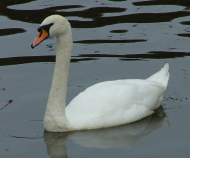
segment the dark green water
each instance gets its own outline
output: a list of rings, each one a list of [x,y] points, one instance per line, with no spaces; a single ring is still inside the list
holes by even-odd
[[[88,0],[83,1],[77,0],[21,0],[11,1],[0,1],[0,157],[189,157],[190,153],[189,126],[189,79],[190,29],[190,11],[189,0],[132,0],[128,1]],[[66,133],[43,133],[42,121],[50,85],[54,64],[54,40],[47,41],[33,51],[30,46],[39,24],[45,17],[54,13],[66,16],[70,21],[73,28],[74,47],[71,63],[68,102],[85,88],[97,82],[108,80],[131,78],[145,78],[160,69],[164,63],[169,62],[171,75],[168,88],[161,108],[153,115],[145,119],[129,125],[108,129]]]

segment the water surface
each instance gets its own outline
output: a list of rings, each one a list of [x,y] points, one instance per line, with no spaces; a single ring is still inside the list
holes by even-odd
[[[189,157],[190,150],[189,145],[189,68],[190,8],[189,0],[134,0],[128,1],[88,0],[83,1],[75,0],[61,1],[50,0],[18,0],[14,1],[0,2],[0,42],[1,46],[0,61],[0,157]],[[145,78],[160,69],[164,63],[169,62],[171,75],[168,88],[161,108],[153,115],[143,120],[127,125],[113,128],[69,133],[48,133],[43,131],[42,121],[50,85],[55,59],[54,40],[48,40],[39,47],[33,50],[30,47],[38,26],[45,17],[55,13],[67,17],[71,23],[73,28],[74,47],[71,63],[68,102],[85,88],[95,83],[108,80],[132,78]]]

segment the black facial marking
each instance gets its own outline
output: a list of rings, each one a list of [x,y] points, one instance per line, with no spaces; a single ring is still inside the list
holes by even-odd
[[[39,31],[39,37],[41,37],[42,33],[42,31],[43,30]]]
[[[54,24],[52,23],[49,24],[40,26],[38,29],[38,32],[41,32],[43,30],[47,31],[49,34],[49,31],[50,27]]]

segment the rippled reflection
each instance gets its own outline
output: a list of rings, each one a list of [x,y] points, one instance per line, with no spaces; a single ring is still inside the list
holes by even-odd
[[[18,20],[31,23],[40,23],[42,19],[52,14],[56,13],[68,17],[71,23],[74,28],[93,28],[120,23],[146,23],[161,22],[165,22],[170,21],[178,17],[189,16],[189,11],[185,10],[173,12],[158,13],[154,12],[138,13],[132,13],[121,15],[119,14],[127,10],[125,8],[117,7],[101,7],[85,8],[81,5],[73,5],[59,6],[49,7],[37,10],[17,10],[8,7],[11,3],[5,2],[1,2],[0,6],[1,6],[0,14],[14,20]],[[152,1],[136,2],[132,4],[136,5],[140,5],[145,4],[153,5],[157,2],[159,4],[175,4],[179,4],[189,5],[187,0],[183,1],[179,0],[180,1],[166,0],[165,1],[159,0],[161,1]],[[77,17],[89,19],[85,21],[70,19],[70,17]],[[117,13],[117,16],[105,17],[103,15],[107,13]],[[27,2],[29,1],[21,1],[18,3]],[[62,11],[67,9],[68,11]],[[73,9],[79,9],[77,11]],[[73,10],[71,11],[69,9]]]
[[[77,56],[73,56],[73,57],[71,60],[72,63],[74,63],[82,61],[96,60],[99,58],[113,57],[117,57],[121,60],[135,60],[152,59],[156,59],[173,58],[189,56],[189,53],[185,52],[151,52],[147,54],[139,54],[121,55],[102,54],[85,54]],[[32,63],[37,62],[35,63],[42,62],[55,62],[55,56],[41,56],[43,57],[35,56],[24,56],[22,57],[14,57],[4,58],[0,58],[0,66],[7,65],[14,65],[19,64]]]
[[[171,4],[175,5],[179,5],[188,6],[189,8],[190,4],[190,0],[145,0],[143,1],[133,2],[134,5],[140,6],[145,5],[145,6],[148,5],[173,5]]]
[[[135,143],[140,142],[141,139],[146,136],[160,128],[164,123],[166,119],[166,115],[162,107],[156,111],[156,113],[140,121],[127,125],[117,127],[102,129],[85,131],[81,131],[66,133],[62,133],[44,132],[44,139],[47,146],[48,155],[51,157],[68,157],[68,152],[67,143],[70,141],[74,143],[79,145],[80,147],[98,149],[106,149],[104,148],[110,149],[114,148],[115,149],[122,149],[133,147]]]
[[[25,30],[20,28],[8,28],[6,29],[0,29],[0,36],[4,36],[18,33],[22,33],[26,31]]]
[[[121,5],[117,2],[108,3],[107,5],[100,4],[99,6],[91,5],[87,5],[83,3],[77,4],[69,3],[65,3],[66,5],[55,6],[47,5],[42,6],[38,9],[15,8],[13,5],[21,4],[31,2],[35,2],[30,0],[23,0],[21,1],[4,1],[0,2],[0,14],[7,17],[11,20],[18,21],[22,21],[28,23],[35,23],[39,24],[46,16],[56,13],[67,17],[71,22],[74,32],[80,39],[75,39],[73,43],[79,45],[79,49],[74,51],[78,51],[73,57],[72,62],[92,60],[108,57],[113,57],[118,58],[121,60],[134,60],[168,58],[172,58],[189,56],[189,49],[184,48],[189,40],[185,39],[190,37],[188,15],[189,17],[189,8],[190,4],[188,0],[158,0],[154,1],[150,0],[140,1],[134,1],[130,6],[126,0],[127,6]],[[45,55],[37,56],[10,56],[12,55],[4,56],[1,53],[0,60],[0,65],[6,65],[21,64],[35,62],[50,62],[54,61],[54,57]],[[26,28],[14,27],[10,28],[0,28],[0,38],[10,35],[13,35],[26,32]],[[95,29],[102,38],[90,38],[89,32],[94,30]],[[157,36],[164,36],[159,41],[166,41],[165,45],[159,48],[157,48],[161,43],[153,43],[157,40]],[[151,34],[158,26],[161,26],[159,32],[152,37]],[[172,37],[174,49],[170,48],[168,37]],[[175,10],[164,11],[166,5],[173,7]],[[120,27],[124,24],[131,24],[134,23],[130,28]],[[150,23],[146,29],[144,29],[143,23]],[[118,50],[123,47],[125,51],[120,54]],[[79,36],[88,34],[87,38]],[[159,7],[149,10],[148,7]],[[183,24],[183,27],[178,26],[177,23]],[[105,27],[111,27],[110,30],[106,30]],[[173,23],[175,19],[180,19],[174,23]],[[139,29],[142,29],[142,34],[140,33]],[[187,8],[177,8],[182,6]],[[94,32],[90,34],[94,37]],[[100,32],[105,29],[103,33]],[[112,49],[115,48],[116,52]],[[105,46],[106,43],[109,46]],[[80,54],[78,50],[81,50]],[[183,45],[184,51],[182,48]]]

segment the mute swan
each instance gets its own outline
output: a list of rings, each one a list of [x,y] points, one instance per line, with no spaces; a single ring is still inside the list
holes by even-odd
[[[139,120],[153,113],[153,110],[159,107],[168,84],[169,74],[169,67],[166,63],[163,68],[153,75],[146,79],[131,79],[108,81],[98,83],[86,89],[77,96],[65,107],[69,66],[72,48],[72,35],[70,23],[63,17],[59,15],[52,15],[46,18],[45,18],[38,29],[38,36],[33,41],[31,47],[34,48],[47,38],[52,37],[56,37],[56,60],[51,87],[48,99],[46,110],[44,117],[44,127],[46,131],[59,132],[103,128],[126,124]]]

